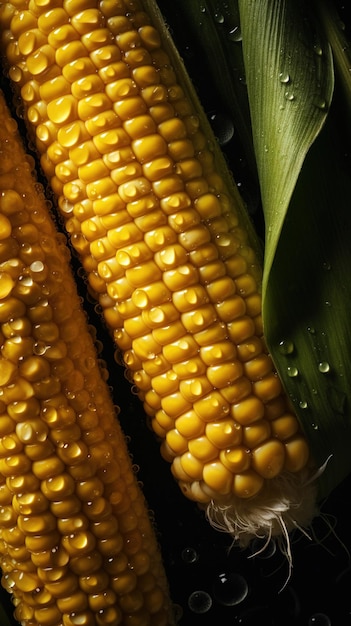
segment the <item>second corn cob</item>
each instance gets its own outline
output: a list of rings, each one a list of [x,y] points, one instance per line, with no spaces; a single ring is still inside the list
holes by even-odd
[[[0,93],[0,484],[0,559],[3,585],[12,596],[15,607],[15,617],[24,626],[162,626],[172,623],[167,585],[160,552],[144,499],[136,479],[124,437],[119,426],[107,383],[97,355],[71,272],[67,245],[57,234],[41,187],[36,184],[32,174],[33,160],[26,156],[18,137],[15,122],[11,118]]]
[[[22,0],[2,5],[1,18],[3,46],[11,79],[20,89],[26,117],[41,156],[41,163],[57,196],[60,211],[115,340],[122,354],[157,435],[163,440],[162,453],[172,464],[172,472],[187,496],[207,506],[208,515],[244,542],[257,532],[278,533],[299,523],[308,523],[315,508],[314,487],[307,483],[312,471],[307,442],[285,396],[264,343],[261,319],[260,268],[241,220],[237,196],[216,167],[213,151],[192,104],[178,79],[161,38],[143,4],[136,0],[71,0],[42,3]]]

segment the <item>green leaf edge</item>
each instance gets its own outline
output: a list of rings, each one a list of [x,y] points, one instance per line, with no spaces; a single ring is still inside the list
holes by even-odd
[[[239,0],[240,20],[241,25],[244,61],[252,124],[254,145],[258,168],[265,221],[265,255],[262,293],[264,302],[266,288],[280,235],[293,191],[306,155],[325,122],[332,99],[334,87],[333,57],[330,45],[318,28],[318,24],[310,19],[307,28],[303,2],[293,0]]]

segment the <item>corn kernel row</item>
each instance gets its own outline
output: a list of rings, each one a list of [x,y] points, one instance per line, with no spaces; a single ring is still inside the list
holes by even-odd
[[[0,552],[3,586],[12,594],[17,621],[26,626],[107,626],[122,624],[145,626],[168,626],[172,621],[166,580],[161,557],[143,496],[138,485],[105,378],[70,270],[68,250],[64,236],[57,235],[44,195],[32,177],[33,161],[26,157],[17,135],[16,123],[11,119],[0,94],[0,451]]]
[[[284,472],[299,472],[308,464],[309,450],[295,417],[291,412],[262,337],[260,270],[228,188],[216,167],[214,156],[195,109],[179,82],[159,34],[139,0],[49,0],[45,2],[20,0],[3,6],[1,21],[10,77],[20,89],[30,127],[34,130],[43,168],[50,180],[72,241],[81,258],[92,289],[97,295],[106,320],[123,355],[156,434],[162,439],[162,453],[172,464],[172,471],[187,497],[203,502],[228,497],[250,498],[261,491],[266,481]]]

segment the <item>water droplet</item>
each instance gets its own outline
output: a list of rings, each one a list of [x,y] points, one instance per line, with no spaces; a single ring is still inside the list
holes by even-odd
[[[286,84],[288,84],[289,83],[291,79],[289,73],[287,72],[281,72],[279,75],[279,79],[281,83]]]
[[[292,366],[291,366],[287,368],[287,372],[289,377],[297,377],[299,373],[298,369],[296,367]]]
[[[325,271],[329,271],[331,268],[331,263],[329,261],[325,261],[323,264],[323,268]]]
[[[329,617],[324,613],[315,613],[310,617],[308,622],[308,626],[331,626],[331,621]]]
[[[181,555],[182,560],[186,563],[190,564],[194,563],[198,560],[199,556],[195,549],[191,547],[187,547],[182,550]]]
[[[331,306],[331,302],[327,300],[326,302],[325,300],[325,304],[328,308],[329,307]]]
[[[214,17],[217,22],[217,23],[222,24],[224,23],[224,18],[223,14],[222,14],[218,12],[216,12]]]
[[[290,91],[286,91],[284,95],[285,95],[285,99],[289,101],[293,101],[295,98],[294,93]]]
[[[238,26],[235,27],[229,31],[228,36],[231,41],[236,42],[241,42],[242,40],[242,35],[241,28]]]
[[[308,408],[308,404],[307,401],[303,400],[299,402],[299,405],[301,409],[305,409]]]
[[[314,105],[318,108],[322,110],[324,110],[327,108],[327,104],[325,99],[323,97],[319,96],[314,100]]]
[[[328,373],[330,370],[330,366],[328,362],[326,361],[321,361],[318,365],[318,370],[322,373]]]
[[[191,611],[198,614],[202,614],[208,612],[212,605],[212,599],[210,595],[205,591],[199,590],[192,592],[188,599],[188,605]]]
[[[210,116],[210,121],[212,129],[218,141],[221,146],[225,145],[230,142],[233,137],[234,133],[234,125],[232,119],[227,115],[220,113],[215,113]]]
[[[323,51],[320,45],[319,44],[315,44],[313,48],[314,52],[317,56],[322,56],[323,52]]]
[[[314,430],[317,431],[319,428],[318,424],[314,423],[311,424],[311,425]]]
[[[236,573],[221,573],[213,585],[214,596],[219,603],[225,606],[234,606],[239,604],[244,601],[249,591],[247,582],[244,577]]]
[[[294,344],[292,341],[288,340],[282,340],[279,344],[279,352],[284,355],[288,355],[293,353],[294,351]]]

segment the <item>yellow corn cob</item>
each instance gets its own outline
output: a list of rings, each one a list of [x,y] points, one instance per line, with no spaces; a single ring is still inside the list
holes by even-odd
[[[67,245],[58,237],[43,195],[32,176],[33,163],[25,154],[16,132],[16,123],[11,118],[0,93],[0,457],[0,562],[3,573],[2,584],[12,594],[17,621],[26,626],[95,626],[140,625],[168,626],[171,622],[167,585],[161,558],[144,499],[137,482],[124,438],[117,421],[112,401],[70,270]]]
[[[49,178],[73,245],[79,254],[92,290],[97,294],[106,321],[125,360],[156,434],[163,440],[162,453],[172,464],[172,471],[186,496],[207,506],[208,517],[245,541],[255,532],[279,532],[283,528],[308,521],[314,504],[314,488],[305,486],[311,463],[308,446],[285,396],[264,343],[261,317],[260,268],[240,214],[238,193],[220,173],[197,109],[178,80],[160,33],[140,0],[18,0],[1,6],[2,40],[10,77],[20,90],[25,114],[39,150],[42,167]]]

